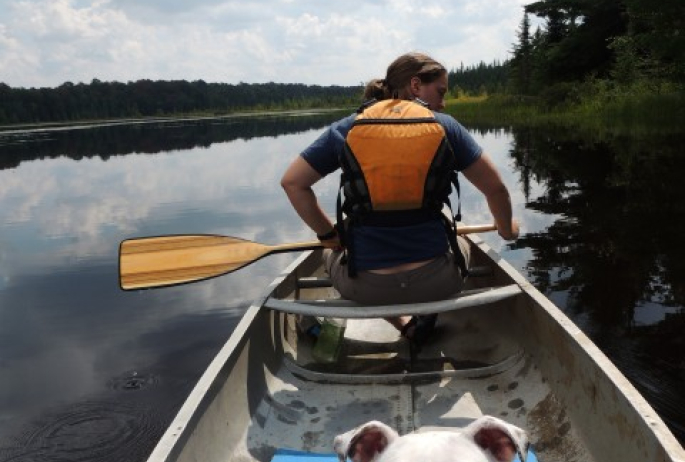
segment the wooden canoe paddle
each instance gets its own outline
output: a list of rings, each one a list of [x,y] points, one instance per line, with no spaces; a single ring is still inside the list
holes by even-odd
[[[127,290],[162,287],[194,282],[218,276],[235,271],[266,256],[278,253],[318,249],[322,247],[319,241],[304,242],[278,245],[266,245],[234,237],[215,235],[171,235],[169,236],[135,238],[122,241],[119,254],[119,271],[121,288]],[[457,234],[467,234],[496,230],[496,225],[459,226]]]

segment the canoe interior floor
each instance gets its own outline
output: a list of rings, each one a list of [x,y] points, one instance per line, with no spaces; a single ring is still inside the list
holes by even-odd
[[[429,429],[453,430],[464,426],[480,415],[487,414],[498,417],[528,430],[540,461],[592,461],[576,437],[565,413],[556,401],[546,382],[530,359],[511,338],[492,325],[483,330],[478,309],[469,313],[453,312],[440,315],[434,341],[430,342],[417,354],[389,323],[382,320],[349,320],[343,347],[338,362],[318,366],[311,358],[312,340],[296,332],[294,318],[285,323],[284,339],[295,347],[275,376],[270,376],[268,392],[254,414],[243,448],[231,460],[248,460],[269,461],[277,447],[317,452],[332,452],[332,441],[335,436],[370,420],[379,420],[393,427],[401,434]],[[437,373],[426,380],[404,380],[388,383],[375,380],[386,375],[420,376],[425,371]],[[302,375],[302,371],[321,373],[318,381]],[[345,378],[361,376],[363,380],[339,383],[338,376],[345,382]],[[487,370],[491,364],[499,365],[496,370]]]
[[[433,336],[418,350],[389,323],[381,319],[352,319],[348,320],[344,339],[341,343],[340,351],[336,361],[327,363],[318,361],[314,358],[313,352],[316,340],[299,332],[292,316],[289,321],[286,336],[288,343],[292,345],[292,360],[298,365],[308,370],[334,374],[361,375],[417,374],[424,373],[467,372],[471,370],[493,366],[512,358],[520,353],[517,345],[512,343],[504,336],[493,336],[491,332],[483,332],[470,316],[452,316],[444,314],[439,317]]]

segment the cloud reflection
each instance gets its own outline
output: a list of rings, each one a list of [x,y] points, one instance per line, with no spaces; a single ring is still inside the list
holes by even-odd
[[[274,255],[227,276],[183,286],[151,291],[123,292],[118,288],[117,255],[119,242],[125,238],[180,233],[211,233],[236,236],[259,242],[274,244],[314,239],[313,233],[302,224],[281,190],[278,180],[293,157],[318,136],[320,128],[293,134],[226,141],[154,155],[134,154],[106,158],[85,157],[78,161],[64,157],[21,162],[16,168],[0,171],[0,370],[7,379],[0,382],[0,401],[13,404],[2,412],[19,422],[47,408],[113,392],[107,383],[130,370],[162,377],[157,393],[184,394],[190,385],[182,380],[195,380],[238,321],[247,306],[286,265],[298,256],[293,254]],[[502,169],[503,176],[512,193],[516,213],[526,230],[539,229],[552,219],[525,210],[526,200],[506,164],[513,139],[502,131],[475,136]],[[472,224],[493,221],[480,194],[462,179],[464,221]],[[338,179],[335,174],[315,186],[325,210],[333,216]],[[482,237],[499,249],[505,245],[493,232]],[[174,362],[184,357],[182,370]]]

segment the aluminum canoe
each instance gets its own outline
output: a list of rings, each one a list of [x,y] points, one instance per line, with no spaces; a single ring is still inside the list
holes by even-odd
[[[394,427],[400,434],[428,429],[459,429],[482,414],[494,415],[525,429],[540,462],[685,462],[685,451],[658,415],[616,367],[565,314],[479,238],[471,234],[473,276],[469,276],[466,290],[455,299],[431,304],[359,307],[339,298],[339,294],[328,285],[321,266],[321,250],[306,252],[284,271],[249,308],[233,333],[208,367],[150,456],[148,462],[194,461],[213,462],[269,462],[278,448],[331,454],[333,437],[369,420],[380,420]],[[334,363],[320,363],[312,358],[313,339],[299,332],[297,320],[309,315],[349,317],[339,357]],[[379,316],[440,312],[434,336],[418,352]]]

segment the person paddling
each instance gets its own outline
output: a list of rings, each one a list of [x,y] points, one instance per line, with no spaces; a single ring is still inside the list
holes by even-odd
[[[447,70],[427,54],[412,52],[400,56],[388,66],[385,78],[372,80],[366,85],[363,104],[357,112],[333,123],[289,165],[281,180],[281,184],[295,210],[327,249],[325,266],[335,287],[343,297],[361,304],[376,305],[429,302],[450,298],[460,291],[467,273],[470,255],[467,240],[456,235],[455,221],[445,219],[443,211],[453,187],[458,188],[457,175],[458,171],[484,195],[500,236],[508,241],[518,238],[519,226],[513,218],[510,195],[492,161],[461,124],[442,111],[448,86]],[[342,168],[336,224],[324,213],[312,188],[321,178]],[[387,318],[406,337],[417,345],[423,344],[435,327],[436,315]],[[459,205],[455,219],[461,220]]]

